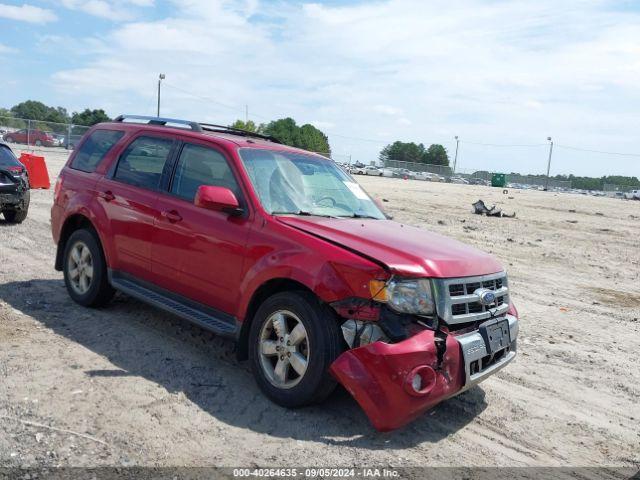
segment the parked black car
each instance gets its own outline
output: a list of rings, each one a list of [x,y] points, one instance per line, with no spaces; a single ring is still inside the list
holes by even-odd
[[[7,222],[14,223],[21,223],[26,219],[28,212],[30,200],[30,189],[28,175],[26,168],[20,163],[8,145],[0,142],[0,211],[4,216]]]

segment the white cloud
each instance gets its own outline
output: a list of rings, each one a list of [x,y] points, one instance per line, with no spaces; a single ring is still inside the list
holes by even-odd
[[[60,0],[62,5],[66,8],[73,10],[78,10],[90,15],[116,21],[119,20],[130,20],[133,16],[131,11],[131,7],[150,7],[154,5],[154,0]]]
[[[0,43],[0,55],[14,53],[16,50],[13,48]]]
[[[30,23],[41,24],[57,20],[57,17],[53,11],[35,6],[24,4],[20,6],[10,5],[0,3],[0,17],[18,21],[22,21]]]
[[[377,105],[373,106],[373,111],[386,115],[391,116],[397,116],[401,114],[402,114],[402,110],[396,107],[395,107],[388,105]]]
[[[439,142],[451,149],[454,134],[462,139],[459,162],[464,166],[536,171],[545,169],[544,152],[532,149],[492,149],[464,144],[464,140],[492,143],[543,143],[549,134],[567,144],[640,152],[640,142],[634,129],[640,107],[640,17],[634,12],[609,10],[607,1],[568,0],[559,5],[555,0],[492,2],[477,0],[444,1],[388,0],[343,6],[279,3],[276,9],[255,1],[175,0],[171,16],[157,21],[139,21],[122,25],[93,41],[100,54],[80,68],[54,74],[55,85],[73,101],[96,104],[107,101],[111,114],[135,110],[152,114],[158,72],[166,73],[162,107],[166,114],[225,122],[244,117],[244,104],[250,104],[250,117],[260,121],[292,115],[300,124],[312,120],[327,129],[335,151],[352,150],[355,158],[375,159],[383,141],[400,139],[426,143]],[[587,165],[578,154],[563,152],[559,170],[602,174],[613,168],[622,173],[640,168],[624,159]],[[144,5],[148,0],[135,0],[136,5]],[[62,1],[83,5],[77,0]]]

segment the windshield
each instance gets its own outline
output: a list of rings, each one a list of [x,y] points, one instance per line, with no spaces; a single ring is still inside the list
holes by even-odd
[[[384,215],[371,199],[354,180],[331,160],[321,157],[294,152],[290,152],[242,148],[239,153],[264,209],[271,214],[289,214],[384,219]]]

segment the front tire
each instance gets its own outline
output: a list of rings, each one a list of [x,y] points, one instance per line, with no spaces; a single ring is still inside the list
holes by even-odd
[[[329,367],[342,351],[342,339],[334,314],[313,295],[303,291],[278,293],[267,299],[259,308],[252,322],[249,338],[250,345],[249,352],[250,362],[254,376],[263,393],[274,402],[284,407],[293,408],[321,402],[333,391],[337,383],[329,374]]]
[[[69,238],[66,243],[63,260],[63,268],[65,283],[68,293],[75,302],[86,307],[97,307],[102,306],[109,302],[115,292],[108,282],[106,263],[102,249],[95,233],[87,229],[81,229],[74,232]]]

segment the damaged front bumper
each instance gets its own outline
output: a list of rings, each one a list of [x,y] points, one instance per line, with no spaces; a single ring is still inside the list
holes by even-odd
[[[424,330],[403,341],[391,344],[380,341],[346,351],[331,365],[330,370],[334,376],[350,393],[361,406],[376,429],[386,431],[398,428],[408,423],[441,401],[458,394],[476,385],[511,362],[515,358],[518,330],[518,320],[514,315],[508,315],[487,322],[478,330],[458,335],[450,334],[443,336],[432,330]],[[447,346],[438,352],[437,342]],[[500,336],[500,342],[496,343],[496,336]]]

